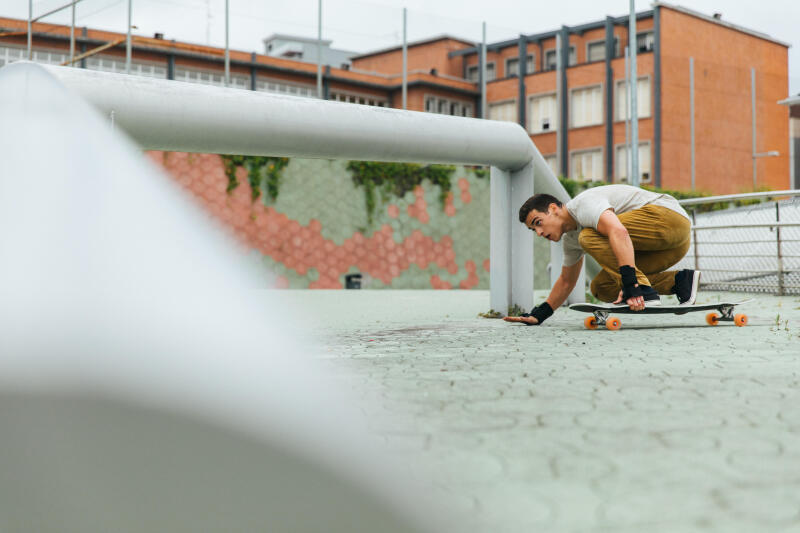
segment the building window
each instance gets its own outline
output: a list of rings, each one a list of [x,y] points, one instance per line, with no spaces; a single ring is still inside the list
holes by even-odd
[[[519,57],[513,57],[506,60],[505,71],[505,77],[519,76]],[[535,72],[534,55],[527,55],[526,60],[526,75],[531,74]]]
[[[486,69],[486,81],[492,81],[496,79],[496,74],[495,63],[493,62],[487,62]]]
[[[545,163],[546,162],[555,176],[559,176],[560,172],[558,168],[558,160],[556,154],[552,154],[544,156]]]
[[[557,130],[558,124],[557,102],[556,95],[552,94],[546,95],[534,96],[529,99],[528,119],[529,120],[528,129],[530,133],[544,133]]]
[[[585,180],[603,180],[603,153],[602,149],[593,149],[571,153],[570,161],[570,176],[572,179]]]
[[[225,86],[224,76],[222,73],[191,69],[181,67],[175,69],[175,80],[203,84],[219,86]],[[230,87],[245,89],[250,89],[250,76],[231,75],[230,80]]]
[[[96,55],[85,59],[87,69],[109,72],[126,73],[125,61],[101,55]],[[167,74],[166,66],[155,63],[148,63],[136,61],[131,63],[131,74],[142,76],[165,79]],[[32,50],[32,61],[39,63],[61,65],[69,60],[68,53],[45,50]],[[0,66],[20,60],[27,60],[27,50],[21,47],[5,46],[0,46]]]
[[[649,142],[643,142],[639,144],[639,155],[640,183],[646,183],[650,182],[652,178],[651,157],[651,146]],[[616,149],[615,174],[616,181],[624,183],[628,183],[628,149],[626,145],[618,145]]]
[[[352,93],[342,92],[337,91],[330,94],[330,100],[380,107],[386,107],[389,101],[379,97],[368,95],[360,95]],[[316,88],[303,88],[307,91],[307,95],[304,90],[303,96],[316,96]]]
[[[95,55],[86,59],[86,68],[90,70],[95,70],[109,72],[126,73],[125,61],[110,58],[106,56]],[[132,62],[131,67],[131,74],[135,75],[165,79],[167,74],[166,67],[160,65]]]
[[[4,46],[0,48],[0,67],[10,63],[21,60],[25,57],[26,54],[23,48],[9,47]]]
[[[654,36],[654,32],[650,31],[649,32],[637,33],[637,47],[638,53],[649,52],[653,50],[655,41]]]
[[[601,61],[605,60],[605,40],[588,43],[587,48],[587,62]],[[619,57],[619,40],[615,37],[613,41],[613,57]]]
[[[427,94],[424,99],[425,111],[435,113],[456,116],[469,117],[473,117],[473,107],[471,103],[441,98]]]
[[[637,116],[640,118],[649,118],[651,115],[651,100],[650,77],[640,77],[637,81]],[[615,120],[627,120],[629,117],[629,106],[628,99],[627,84],[625,80],[616,81],[616,93]]]
[[[602,86],[595,86],[586,88],[571,90],[570,115],[571,127],[578,127],[603,124],[603,115]]]
[[[480,72],[479,65],[472,65],[467,68],[467,80],[474,82],[480,82]],[[486,82],[496,79],[495,62],[487,62],[486,69]]]
[[[259,77],[256,82],[256,91],[278,94],[290,94],[298,96],[312,97],[316,97],[316,87],[308,85],[293,85],[285,83],[281,81]],[[338,93],[332,93],[330,99],[340,101],[347,101]]]
[[[517,122],[517,106],[516,101],[509,101],[505,102],[488,104],[488,118],[491,120]]]
[[[554,48],[545,52],[545,70],[555,70],[557,67],[557,52]],[[571,45],[569,48],[569,55],[568,66],[572,66],[576,64],[576,57],[575,46]]]

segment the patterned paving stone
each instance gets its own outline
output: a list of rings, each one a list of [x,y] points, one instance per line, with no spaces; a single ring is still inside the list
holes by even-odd
[[[674,532],[679,531],[800,531],[800,388],[800,299],[762,295],[742,310],[751,316],[748,327],[706,326],[702,312],[678,316],[624,316],[622,331],[586,331],[582,325],[584,315],[561,309],[542,327],[517,326],[475,316],[489,307],[487,291],[273,291],[267,294],[285,306],[314,311],[312,334],[327,347],[323,361],[360,400],[370,427],[388,451],[406,463],[410,472],[468,522],[464,531]],[[742,294],[701,293],[701,301],[742,300]]]

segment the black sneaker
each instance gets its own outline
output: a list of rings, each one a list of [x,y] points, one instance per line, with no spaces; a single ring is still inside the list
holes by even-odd
[[[691,305],[695,302],[697,294],[701,272],[697,270],[684,269],[675,273],[675,285],[671,290],[677,297],[680,305]]]
[[[658,294],[652,287],[645,285],[640,285],[641,292],[644,298],[645,307],[660,306],[661,302],[660,298]]]

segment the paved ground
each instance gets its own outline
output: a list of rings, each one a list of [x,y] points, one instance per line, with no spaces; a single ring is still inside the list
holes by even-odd
[[[284,291],[279,297],[300,305],[314,318],[336,376],[359,396],[373,432],[383,437],[384,444],[461,513],[476,532],[565,531],[653,532],[700,531],[800,531],[800,298],[761,295],[741,309],[749,315],[751,324],[741,329],[728,322],[716,327],[705,326],[704,312],[677,316],[624,316],[622,331],[584,330],[581,314],[562,308],[541,327],[524,327],[475,317],[488,308],[488,291]],[[698,301],[741,300],[748,295],[704,292]]]

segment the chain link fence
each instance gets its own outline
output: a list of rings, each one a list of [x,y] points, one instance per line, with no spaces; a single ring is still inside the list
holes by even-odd
[[[701,213],[695,212],[692,207],[700,203],[696,200],[681,202],[694,219],[692,247],[676,268],[689,268],[702,270],[701,284],[705,289],[783,294],[800,294],[800,191],[789,191],[788,199]],[[738,195],[724,198],[731,201],[755,195]],[[707,199],[702,202],[720,200]]]

